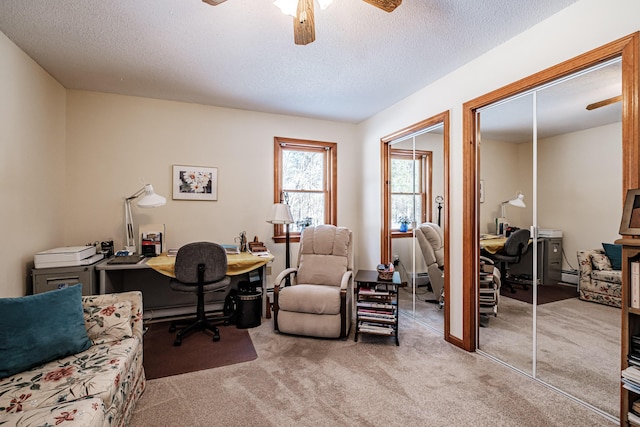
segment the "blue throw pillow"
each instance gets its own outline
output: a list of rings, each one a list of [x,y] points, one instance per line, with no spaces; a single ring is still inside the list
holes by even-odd
[[[611,263],[613,270],[622,270],[622,246],[618,244],[601,243],[606,255],[609,259]]]
[[[84,351],[91,346],[85,327],[81,296],[82,284],[72,286],[39,294],[22,297],[0,299],[0,378],[5,378],[33,367],[59,358]]]

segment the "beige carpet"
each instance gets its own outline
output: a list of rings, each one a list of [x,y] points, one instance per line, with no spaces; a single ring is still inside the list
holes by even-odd
[[[617,416],[619,411],[620,345],[620,309],[573,298],[541,305],[537,308],[537,378],[555,386],[589,403],[606,412]],[[532,374],[532,305],[503,296],[500,300],[498,317],[490,317],[485,327],[480,328],[479,344],[480,349],[528,373]]]
[[[614,424],[571,400],[481,355],[465,352],[445,342],[442,337],[401,314],[400,347],[395,346],[390,338],[369,336],[355,344],[352,332],[349,340],[324,340],[281,335],[273,332],[271,320],[263,320],[262,326],[249,330],[258,356],[255,361],[148,381],[147,389],[136,407],[131,426],[380,426],[568,426],[605,426]]]

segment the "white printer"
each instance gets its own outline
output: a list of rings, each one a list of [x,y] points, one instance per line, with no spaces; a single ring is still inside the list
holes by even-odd
[[[61,267],[89,265],[98,261],[104,257],[104,253],[96,253],[96,246],[77,246],[73,247],[60,247],[37,253],[34,257],[34,263],[36,269],[42,268]]]

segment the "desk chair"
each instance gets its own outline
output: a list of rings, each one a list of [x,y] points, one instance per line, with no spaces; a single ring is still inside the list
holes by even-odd
[[[500,265],[500,272],[502,283],[508,286],[511,293],[516,293],[512,283],[509,279],[508,271],[509,269],[509,264],[516,264],[520,262],[523,256],[527,251],[529,246],[530,232],[528,229],[520,229],[513,232],[505,242],[503,249],[494,254],[483,251],[482,255],[489,258]],[[528,288],[526,284],[522,284],[525,290]]]
[[[176,278],[171,280],[170,287],[173,291],[196,293],[197,297],[197,305],[196,318],[179,320],[172,322],[170,328],[170,332],[174,332],[178,324],[187,324],[188,326],[177,333],[173,346],[180,346],[184,337],[196,330],[213,332],[213,341],[220,341],[219,329],[206,317],[204,307],[204,294],[209,292],[224,291],[229,285],[231,281],[230,277],[226,276],[227,266],[227,260],[226,253],[223,247],[215,243],[205,242],[197,242],[182,246],[177,253],[175,263],[175,274]],[[224,321],[224,318],[217,318]]]

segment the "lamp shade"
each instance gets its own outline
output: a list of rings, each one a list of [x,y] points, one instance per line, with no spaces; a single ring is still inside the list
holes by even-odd
[[[152,208],[162,206],[166,204],[166,198],[155,193],[151,184],[146,184],[144,190],[144,194],[137,202],[137,206],[143,208]]]
[[[277,203],[273,205],[273,213],[271,219],[266,222],[274,224],[290,224],[294,222],[291,213],[290,209],[288,205],[283,203]]]
[[[512,205],[517,207],[524,208],[527,206],[524,202],[524,195],[520,192],[518,192],[516,197],[515,198],[508,201],[508,204]]]

